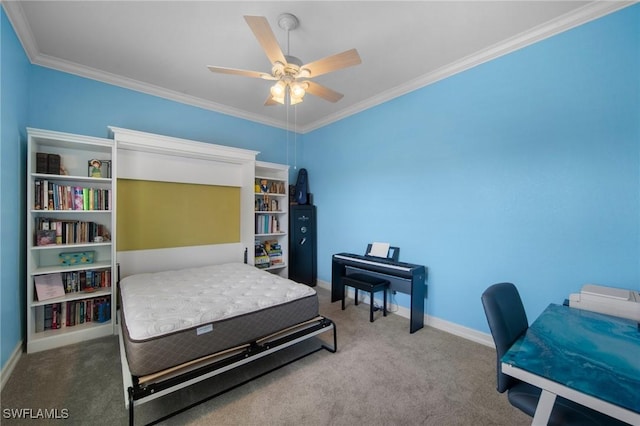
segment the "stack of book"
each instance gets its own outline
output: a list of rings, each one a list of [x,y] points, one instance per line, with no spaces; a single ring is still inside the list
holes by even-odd
[[[254,265],[261,269],[265,269],[271,267],[270,258],[266,251],[264,244],[259,241],[256,241],[255,246],[255,256]]]
[[[283,265],[284,261],[280,244],[275,240],[273,241],[265,241],[265,250],[268,256],[269,256],[270,262],[272,266],[277,265]]]

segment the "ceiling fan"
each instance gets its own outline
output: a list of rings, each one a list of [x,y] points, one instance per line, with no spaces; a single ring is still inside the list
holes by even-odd
[[[261,72],[214,66],[208,66],[210,71],[218,73],[237,75],[268,80],[277,81],[270,89],[270,94],[264,105],[284,104],[288,99],[290,106],[303,101],[304,94],[309,93],[331,102],[336,102],[343,98],[342,94],[308,79],[324,74],[362,63],[357,50],[353,49],[305,64],[298,57],[288,55],[288,49],[289,31],[293,30],[298,27],[299,21],[293,14],[285,13],[278,17],[278,26],[287,31],[287,56],[283,53],[272,30],[266,18],[261,16],[244,16],[247,23],[265,52],[273,67],[270,74]]]

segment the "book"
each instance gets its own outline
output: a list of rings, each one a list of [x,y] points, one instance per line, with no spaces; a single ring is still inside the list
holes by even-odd
[[[53,274],[35,275],[34,280],[38,301],[46,300],[64,296],[65,294],[61,273],[51,273]]]
[[[44,323],[45,319],[44,306],[40,305],[35,307],[35,332],[40,332],[44,331]]]
[[[48,330],[52,328],[53,305],[45,305],[44,308],[44,330]]]
[[[41,174],[47,173],[48,167],[48,154],[46,153],[37,152],[36,155],[36,173],[43,173]]]
[[[34,210],[38,210],[42,209],[42,205],[41,201],[42,195],[42,181],[40,180],[36,180],[34,184]]]
[[[90,210],[89,205],[89,188],[82,188],[83,200],[83,209],[81,210]]]
[[[58,307],[57,309],[58,304],[54,304],[50,306],[52,311],[51,320],[51,329],[55,329],[59,328],[58,324],[59,320],[58,315]]]
[[[43,210],[47,210],[49,209],[48,198],[48,181],[43,179],[41,187],[42,191],[41,203],[42,207]]]
[[[62,329],[68,325],[67,320],[67,303],[61,303],[60,305],[61,309],[59,315],[59,323]]]
[[[60,170],[61,160],[60,155],[56,154],[48,154],[47,159],[47,172],[45,173],[52,174],[56,174],[56,175],[60,174]]]
[[[73,188],[73,209],[76,210],[83,210],[84,203],[83,198],[83,191],[82,187],[77,186]]]
[[[55,224],[55,243],[58,244],[62,244],[63,240],[62,239],[62,221],[56,221]]]
[[[92,305],[93,305],[91,300],[87,300],[85,303],[85,322],[89,322],[92,321]]]

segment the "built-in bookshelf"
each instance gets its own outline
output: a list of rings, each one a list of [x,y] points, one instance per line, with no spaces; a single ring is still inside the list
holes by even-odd
[[[288,277],[288,239],[287,235],[288,227],[288,208],[289,204],[288,181],[289,166],[257,161],[255,170],[254,196],[255,227],[254,266],[271,271],[285,277]]]
[[[27,352],[36,352],[113,334],[115,321],[115,205],[115,153],[113,140],[28,128],[26,246],[27,254],[26,301],[27,323]]]

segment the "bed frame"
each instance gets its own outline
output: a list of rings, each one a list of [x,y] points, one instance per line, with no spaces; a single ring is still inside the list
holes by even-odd
[[[179,390],[186,387],[255,361],[266,356],[330,331],[333,331],[333,346],[328,346],[322,339],[318,347],[295,358],[221,391],[175,411],[156,420],[149,424],[156,424],[239,387],[323,349],[333,353],[337,352],[337,334],[335,324],[328,318],[320,316],[313,319],[244,345],[233,348],[147,376],[134,376],[130,373],[124,347],[123,330],[119,330],[119,337],[125,404],[129,412],[129,424],[134,426],[134,407]],[[119,316],[119,323],[123,326]]]
[[[238,242],[180,247],[158,248],[117,252],[118,279],[138,273],[194,267],[210,264],[213,258],[218,263],[247,261],[247,248],[254,245],[254,194],[255,160],[258,152],[142,132],[110,126],[117,148],[117,165],[113,175],[120,179],[132,179],[152,181],[240,187],[240,238]],[[129,424],[134,425],[134,407],[247,364],[327,332],[333,332],[333,347],[318,337],[319,346],[303,355],[181,409],[153,422],[157,423],[305,357],[322,349],[335,353],[337,349],[336,326],[331,320],[321,316],[241,346],[236,347],[147,376],[133,376],[129,368],[125,350],[123,324],[118,310],[119,337],[125,404],[129,411]]]

